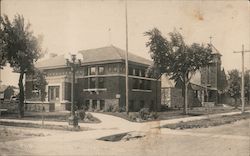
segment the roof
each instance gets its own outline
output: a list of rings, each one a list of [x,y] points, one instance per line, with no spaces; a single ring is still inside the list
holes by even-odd
[[[55,67],[59,68],[57,67],[62,67],[66,66],[66,59],[64,55],[58,55],[60,56],[56,56],[42,61],[38,62],[35,63],[35,67],[40,68],[51,68]]]
[[[5,85],[1,85],[0,88],[0,92],[4,92],[9,86]]]
[[[214,45],[210,43],[211,44],[207,44],[211,47],[212,51],[212,54],[217,54],[221,56],[222,56],[218,49],[216,49]]]
[[[112,45],[111,46],[103,47],[94,49],[82,50],[78,52],[78,53],[82,54],[83,58],[83,63],[86,64],[101,62],[119,61],[124,60],[125,60],[125,56],[126,52],[123,50]],[[52,68],[65,67],[66,65],[66,59],[64,55],[60,55],[49,59],[38,62],[34,65],[38,68]],[[141,64],[147,65],[151,65],[152,63],[153,62],[149,60],[131,53],[128,53],[128,59],[129,61]]]
[[[125,56],[126,52],[123,50],[119,48],[112,45],[110,46],[93,49],[85,50],[78,51],[83,55],[83,62],[86,63],[96,62],[103,61],[123,60],[125,60]],[[149,60],[131,53],[128,53],[128,60],[132,62],[148,65],[151,65],[152,63],[153,62]]]

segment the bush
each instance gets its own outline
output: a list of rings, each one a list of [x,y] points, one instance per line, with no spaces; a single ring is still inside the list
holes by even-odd
[[[139,115],[135,113],[129,113],[129,119],[132,121],[137,121],[137,120],[139,117]]]
[[[88,121],[95,121],[95,120],[94,116],[90,113],[87,113],[85,116],[85,120]]]
[[[143,108],[139,111],[139,115],[142,120],[147,120],[149,118],[150,112],[149,113],[149,108]]]
[[[149,116],[149,118],[153,119],[157,119],[159,117],[157,113],[158,112],[151,112]]]
[[[83,110],[79,110],[77,111],[77,115],[80,120],[84,120],[86,115],[84,108]]]
[[[108,105],[107,108],[106,112],[107,111],[108,112],[112,112],[113,110],[113,105]]]

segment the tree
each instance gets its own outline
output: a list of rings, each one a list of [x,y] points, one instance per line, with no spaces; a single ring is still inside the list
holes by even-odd
[[[246,70],[248,71],[245,71],[244,78],[245,82],[244,85],[245,83],[244,88],[245,92],[245,96],[249,104],[250,98],[250,70]]]
[[[45,73],[42,71],[36,68],[34,68],[34,73],[33,77],[35,80],[35,82],[34,83],[39,93],[40,97],[40,99],[42,102],[45,101],[46,95],[47,95],[46,88],[47,82],[45,77]]]
[[[4,39],[6,36],[6,35],[2,29],[0,27],[0,71],[2,67],[5,66],[7,57],[6,55],[6,51],[4,50],[6,45],[4,41],[6,40]],[[3,20],[0,18],[0,25],[2,25]]]
[[[19,111],[19,116],[20,118],[24,116],[24,89],[23,82],[24,74],[34,68],[34,62],[38,60],[42,55],[42,51],[40,46],[41,40],[41,38],[37,37],[34,36],[32,31],[30,29],[31,24],[25,24],[24,17],[20,15],[16,15],[13,20],[13,22],[10,22],[9,18],[5,15],[2,19],[2,27],[1,27],[3,31],[6,35],[4,39],[5,44],[4,51],[7,52],[7,60],[10,65],[14,70],[16,72],[20,73],[18,86],[19,86],[20,91],[19,96],[19,103],[18,107]]]
[[[34,73],[33,78],[35,79],[35,83],[34,81],[37,91],[38,89],[39,97],[40,95],[40,99],[42,102],[42,111],[45,111],[44,105],[43,105],[47,94],[46,89],[46,85],[48,84],[45,77],[45,73],[42,71],[36,68],[34,68]],[[44,125],[44,117],[42,112],[42,125]]]
[[[227,91],[230,96],[234,99],[235,103],[235,108],[239,107],[238,106],[237,101],[240,97],[241,95],[241,81],[240,72],[236,69],[234,69],[228,72],[228,87]]]
[[[182,88],[184,92],[184,108],[183,110],[185,114],[187,114],[188,100],[187,98],[188,94],[188,87],[191,79],[197,70],[208,65],[212,59],[211,49],[210,46],[206,46],[195,43],[191,45],[187,45],[184,41],[183,37],[180,33],[176,31],[169,33],[170,39],[169,41],[165,38],[157,28],[155,28],[145,33],[146,36],[149,36],[149,40],[146,44],[147,47],[149,47],[149,52],[154,62],[158,66],[161,73],[165,73],[172,79],[176,81],[181,80],[183,85]]]

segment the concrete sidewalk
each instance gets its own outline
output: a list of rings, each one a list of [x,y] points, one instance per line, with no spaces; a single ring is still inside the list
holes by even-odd
[[[101,120],[101,123],[80,123],[78,124],[82,127],[87,127],[96,130],[112,130],[133,131],[148,131],[155,128],[162,126],[166,124],[175,123],[182,121],[184,122],[189,121],[199,120],[208,118],[208,115],[198,116],[173,119],[156,121],[144,122],[143,123],[131,122],[127,120],[117,117],[100,113],[92,113],[93,115],[94,116]],[[10,119],[0,119],[0,121],[10,122],[23,123],[27,123],[42,124],[42,121],[34,120],[11,119]],[[47,121],[44,121],[44,124],[49,125],[60,125],[67,126],[68,122]],[[225,113],[215,114],[209,115],[209,118],[217,117],[221,116],[228,115],[240,114],[242,112],[228,112],[230,113]],[[246,111],[249,112],[250,112],[250,111]]]

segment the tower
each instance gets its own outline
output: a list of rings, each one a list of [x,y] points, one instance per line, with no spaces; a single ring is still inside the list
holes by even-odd
[[[212,60],[208,66],[201,69],[201,85],[205,87],[207,87],[207,94],[205,94],[205,101],[211,102],[215,102],[216,105],[218,102],[218,93],[220,80],[221,72],[221,56],[222,56],[216,48],[211,44],[209,44],[210,48],[212,49],[212,53],[213,57]]]

